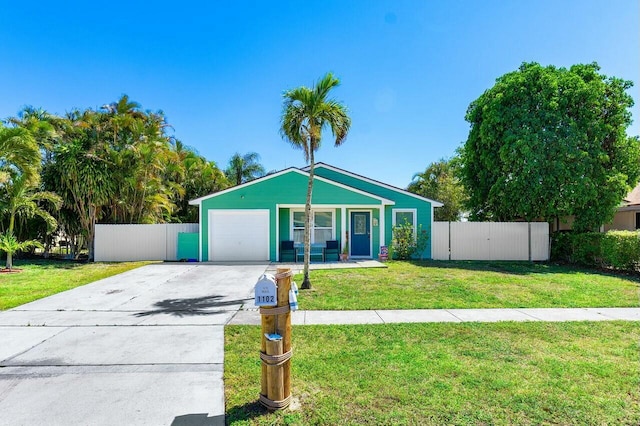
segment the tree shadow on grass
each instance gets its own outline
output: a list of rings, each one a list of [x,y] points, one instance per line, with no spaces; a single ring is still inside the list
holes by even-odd
[[[544,262],[512,261],[458,261],[436,260],[413,260],[406,262],[419,267],[423,267],[449,269],[456,269],[474,271],[494,272],[514,275],[551,274],[571,275],[580,273],[585,274],[598,275],[610,277],[616,277],[636,282],[640,282],[640,275],[632,273],[628,273],[620,271],[609,271],[594,269],[573,265],[569,265]]]
[[[233,422],[243,421],[247,421],[257,417],[261,417],[270,413],[264,406],[257,401],[253,401],[242,405],[231,407],[227,409],[227,420],[229,424]]]
[[[166,299],[155,303],[154,305],[157,309],[136,313],[135,316],[142,317],[160,314],[168,314],[179,317],[189,316],[210,315],[214,315],[226,312],[226,310],[219,308],[242,304],[251,299],[222,300],[225,296],[217,295],[212,295],[196,298]]]
[[[72,260],[50,259],[28,259],[16,259],[12,262],[14,267],[22,268],[27,267],[36,267],[39,269],[73,269],[81,267],[87,264],[87,260]]]

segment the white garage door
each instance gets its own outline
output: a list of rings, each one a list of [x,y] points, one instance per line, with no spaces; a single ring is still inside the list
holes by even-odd
[[[209,210],[209,261],[269,261],[269,210]]]

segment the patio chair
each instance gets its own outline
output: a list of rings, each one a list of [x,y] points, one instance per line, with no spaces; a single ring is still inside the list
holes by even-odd
[[[296,250],[294,246],[294,241],[281,241],[280,250],[280,262],[296,262]]]
[[[326,240],[326,246],[324,252],[324,258],[325,262],[328,261],[339,261],[340,253],[340,246],[338,240]]]

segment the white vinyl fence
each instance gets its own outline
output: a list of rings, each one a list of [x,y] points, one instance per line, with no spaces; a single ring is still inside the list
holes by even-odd
[[[516,260],[545,261],[549,259],[549,225],[545,222],[528,223],[524,222],[434,222],[432,232],[432,258],[438,260]]]
[[[129,261],[150,260],[173,261],[177,260],[177,245],[178,233],[197,233],[199,229],[199,224],[186,224],[97,224],[95,228],[95,246],[94,255],[95,261]]]

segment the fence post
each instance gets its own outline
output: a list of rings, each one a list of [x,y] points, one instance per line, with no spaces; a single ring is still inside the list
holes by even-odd
[[[452,251],[451,242],[451,221],[449,221],[448,224],[448,260],[451,261],[452,255],[451,256]]]
[[[528,258],[529,262],[532,262],[532,245],[531,236],[532,238],[531,229],[531,222],[528,222]]]

